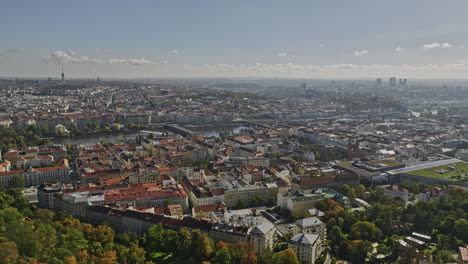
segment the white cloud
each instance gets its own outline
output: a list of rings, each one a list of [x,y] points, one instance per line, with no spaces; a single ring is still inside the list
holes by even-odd
[[[107,60],[98,59],[94,58],[89,58],[84,56],[78,57],[74,51],[68,52],[58,51],[54,51],[51,55],[47,56],[43,56],[42,59],[47,62],[55,63],[59,64],[63,63],[80,64],[115,64],[138,65],[142,65],[155,64],[154,62],[144,59],[137,59],[129,58],[125,59],[117,58],[111,58]]]
[[[349,78],[362,77],[364,78],[378,76],[388,76],[392,75],[399,76],[424,76],[429,77],[449,75],[453,76],[462,74],[468,70],[468,62],[461,62],[449,64],[400,64],[396,65],[388,64],[341,64],[319,65],[305,65],[289,63],[281,64],[265,64],[261,63],[249,64],[214,64],[192,65],[184,64],[184,71],[192,75],[205,76],[216,76],[255,77],[263,76],[268,77],[274,76],[303,78],[304,77],[332,77]]]
[[[108,63],[113,64],[120,64],[137,65],[154,64],[154,62],[144,59],[122,59],[112,58],[108,60]]]
[[[289,55],[285,52],[281,53],[278,53],[277,56],[280,57],[285,57]]]
[[[452,44],[445,42],[447,43],[444,43],[440,46],[443,48],[451,48],[454,46]]]
[[[177,54],[181,53],[177,50],[175,49],[173,50],[172,50],[168,53],[173,54]]]
[[[369,51],[365,50],[356,50],[354,53],[355,56],[361,56],[365,55],[369,53]]]
[[[89,68],[85,63],[95,63],[96,66],[109,71],[109,76],[127,76],[142,77],[138,74],[145,74],[145,76],[153,76],[154,72],[161,73],[158,77],[163,76],[174,77],[175,75],[185,77],[273,77],[310,78],[369,78],[389,76],[405,76],[437,78],[440,77],[457,77],[464,76],[468,70],[468,60],[444,64],[328,64],[324,65],[310,64],[281,63],[275,64],[258,63],[250,64],[182,64],[166,63],[165,61],[155,62],[145,59],[118,58],[102,59],[73,56],[65,52],[54,52],[52,55],[44,57],[44,60],[55,63],[69,63],[82,64],[84,75]],[[133,73],[122,67],[109,67],[116,64],[125,65],[143,65],[141,71],[137,73]],[[362,50],[358,50],[360,54],[368,54],[362,52]]]
[[[433,43],[424,44],[423,46],[425,49],[442,48],[452,48],[453,46],[453,45],[447,42],[441,43],[437,42],[433,42]]]
[[[395,52],[401,52],[405,50],[405,49],[399,46],[395,48]]]
[[[42,57],[44,61],[55,63],[71,63],[82,64],[97,63],[100,62],[96,59],[89,58],[87,57],[78,57],[72,52],[54,51],[51,55]]]

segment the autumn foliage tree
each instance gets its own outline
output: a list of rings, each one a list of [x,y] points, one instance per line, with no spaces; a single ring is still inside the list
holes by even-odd
[[[218,242],[216,245],[216,249],[215,260],[221,261],[218,263],[220,263],[229,259],[229,263],[249,264],[253,264],[257,263],[257,256],[253,249],[253,245],[249,243],[245,243],[241,242],[233,244],[230,244],[222,242]]]
[[[115,232],[108,226],[104,225],[94,226],[69,217],[64,217],[49,210],[35,208],[24,201],[24,198],[17,189],[2,189],[0,193],[0,263],[40,263],[63,264],[107,264],[128,263],[143,264],[145,260],[145,251],[139,246],[138,237],[130,243],[130,247],[115,242]],[[124,254],[116,254],[125,247],[129,254],[124,258]]]
[[[273,255],[272,264],[298,264],[300,263],[294,250],[293,250],[289,248],[285,250],[284,250]]]

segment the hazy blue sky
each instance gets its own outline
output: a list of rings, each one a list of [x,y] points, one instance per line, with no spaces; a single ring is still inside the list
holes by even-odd
[[[339,78],[387,77],[395,74],[399,77],[468,78],[468,0],[319,0],[289,1],[285,0],[183,1],[172,0],[162,1],[108,1],[102,0],[58,1],[36,0],[26,1],[0,1],[0,76],[59,77],[60,64],[64,62],[66,75],[70,77],[284,77]]]

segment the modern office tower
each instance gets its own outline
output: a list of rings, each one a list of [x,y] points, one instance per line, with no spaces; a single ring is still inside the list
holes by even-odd
[[[381,86],[382,84],[382,80],[383,79],[379,78],[377,79],[376,80],[376,86]]]
[[[301,88],[300,92],[301,94],[305,94],[306,92],[306,83],[304,82],[302,83],[301,84],[300,88]]]

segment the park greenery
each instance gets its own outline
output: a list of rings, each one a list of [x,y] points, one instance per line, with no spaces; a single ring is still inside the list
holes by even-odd
[[[245,243],[228,244],[223,242],[215,243],[204,233],[199,230],[190,230],[183,228],[176,230],[166,229],[160,224],[152,225],[142,237],[132,233],[116,233],[113,229],[106,225],[93,226],[72,217],[62,212],[55,213],[46,209],[42,209],[30,204],[22,195],[21,189],[10,188],[0,190],[0,263],[11,264],[41,263],[58,264],[147,264],[156,263],[160,264],[197,263],[230,264],[238,263],[251,264],[259,263],[272,264],[300,264],[294,252],[289,249],[278,252],[269,250],[260,256],[256,255],[251,244]]]
[[[327,224],[329,244],[332,254],[339,259],[345,259],[355,263],[363,263],[372,249],[372,243],[378,243],[377,252],[389,256],[386,263],[398,263],[398,245],[396,240],[401,239],[413,232],[417,232],[431,236],[435,246],[430,247],[423,252],[424,256],[431,259],[436,263],[445,263],[453,261],[452,256],[458,248],[468,242],[468,193],[460,188],[447,189],[448,195],[442,197],[429,202],[419,202],[406,205],[403,201],[384,196],[381,189],[377,187],[366,189],[361,185],[354,188],[344,185],[340,191],[352,199],[361,198],[371,203],[371,207],[365,211],[353,211],[345,210],[335,201],[328,199],[317,203],[316,207],[326,213],[322,220]],[[404,183],[417,193],[428,187],[423,184],[411,182]]]
[[[162,264],[197,263],[229,264],[240,263],[266,263],[270,264],[289,263],[299,263],[294,251],[281,247],[269,250],[260,255],[255,254],[251,245],[247,243],[228,244],[223,242],[214,243],[204,232],[182,228],[177,230],[167,229],[160,224],[152,225],[142,237],[132,233],[117,233],[107,225],[92,226],[61,212],[54,212],[31,205],[22,195],[19,188],[9,188],[0,190],[0,263],[30,263],[37,262],[57,264],[111,263]],[[468,193],[458,188],[446,189],[447,195],[429,202],[419,202],[407,205],[402,201],[383,196],[381,188],[367,188],[361,185],[352,188],[346,185],[339,190],[352,199],[361,198],[372,204],[368,211],[354,211],[346,210],[334,200],[326,199],[316,203],[316,208],[326,213],[321,219],[327,226],[329,253],[336,259],[344,259],[357,263],[362,263],[369,257],[368,252],[373,250],[373,243],[377,243],[377,252],[387,256],[386,263],[398,263],[398,247],[396,240],[415,232],[430,235],[434,244],[422,253],[437,263],[453,262],[452,256],[458,247],[468,242]],[[405,185],[415,191],[420,191],[427,186],[406,181]]]
[[[29,127],[19,129],[5,128],[0,128],[0,149],[3,153],[11,149],[16,149],[25,147],[29,146],[42,145],[47,145],[51,143],[46,137],[51,136],[47,127],[27,126]]]

